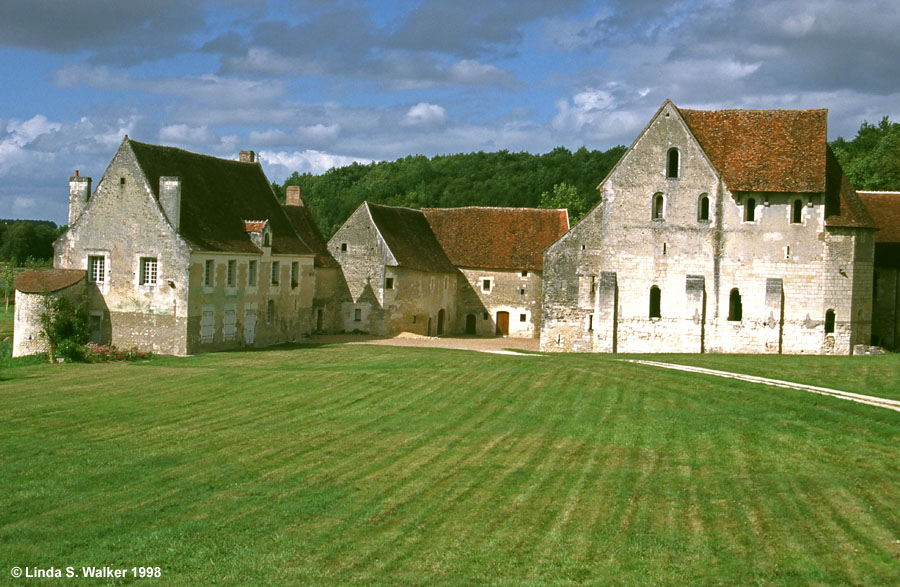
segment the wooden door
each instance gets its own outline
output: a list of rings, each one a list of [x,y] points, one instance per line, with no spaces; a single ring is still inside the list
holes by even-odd
[[[497,314],[496,325],[497,323],[496,333],[502,335],[509,335],[509,312],[503,311],[498,311]]]

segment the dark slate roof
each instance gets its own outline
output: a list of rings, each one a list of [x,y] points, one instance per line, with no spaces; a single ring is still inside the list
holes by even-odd
[[[680,113],[731,191],[814,193],[826,193],[826,225],[834,227],[873,228],[873,223],[827,143],[827,109],[807,110],[717,110],[707,111],[679,109]]]
[[[680,113],[731,191],[808,192],[825,192],[825,180],[827,137],[827,110],[715,110],[707,111],[679,109]]]
[[[879,230],[875,234],[875,243],[885,243],[900,244],[900,192],[859,191],[857,194],[874,218]]]
[[[41,270],[27,270],[18,276],[14,282],[14,289],[24,293],[49,293],[61,290],[76,284],[86,278],[87,272],[83,270],[63,269],[43,269]]]
[[[339,264],[328,250],[326,242],[322,236],[308,208],[302,202],[300,206],[288,205],[283,205],[282,208],[297,233],[315,254],[315,266],[325,268],[338,268]]]
[[[195,249],[209,251],[260,253],[259,249],[251,240],[245,228],[244,219],[268,220],[273,234],[272,254],[310,255],[313,251],[295,234],[259,164],[242,162],[193,153],[176,148],[152,145],[126,139],[130,146],[155,196],[159,198],[159,177],[176,176],[181,178],[181,205],[179,234]]]
[[[568,214],[565,209],[508,208],[497,207],[462,207],[448,208],[422,209],[435,235],[452,263],[459,267],[517,270],[541,270],[543,265],[542,251],[569,230]]]
[[[456,269],[440,245],[422,211],[406,208],[385,206],[365,202],[371,217],[383,239],[400,266],[427,272],[455,273]]]

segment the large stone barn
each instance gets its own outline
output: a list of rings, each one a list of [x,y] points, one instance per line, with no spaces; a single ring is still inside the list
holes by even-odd
[[[252,151],[242,151],[239,162],[133,141],[126,136],[93,193],[90,178],[77,176],[70,178],[68,230],[55,242],[54,268],[85,271],[94,340],[116,346],[178,355],[291,341],[310,333],[315,326],[313,311],[316,251],[301,238],[279,202]]]
[[[580,222],[547,249],[544,257],[542,351],[622,352],[851,353],[855,344],[869,344],[872,325],[873,262],[875,225],[827,144],[827,110],[685,110],[666,100],[599,187],[601,201]]]
[[[450,260],[461,272],[458,308],[457,331],[472,335],[487,336],[497,335],[524,338],[537,337],[540,328],[543,257],[543,250],[570,229],[567,210],[550,209],[488,207],[424,208],[424,213],[436,237]]]
[[[879,229],[875,236],[875,266],[873,280],[873,305],[872,344],[896,351],[900,349],[900,192],[891,192],[859,191],[858,193],[877,224]]]

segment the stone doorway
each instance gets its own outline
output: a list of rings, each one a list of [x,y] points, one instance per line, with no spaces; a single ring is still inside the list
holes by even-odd
[[[465,331],[467,335],[476,335],[476,316],[473,314],[468,314],[466,317]]]
[[[437,326],[437,335],[444,335],[445,309],[440,309],[438,313]]]

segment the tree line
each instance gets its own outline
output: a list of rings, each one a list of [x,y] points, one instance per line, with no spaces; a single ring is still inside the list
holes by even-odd
[[[59,228],[53,221],[37,220],[22,220],[0,219],[0,261],[13,266],[20,267],[30,264],[44,265],[53,258],[53,243],[65,227]]]

